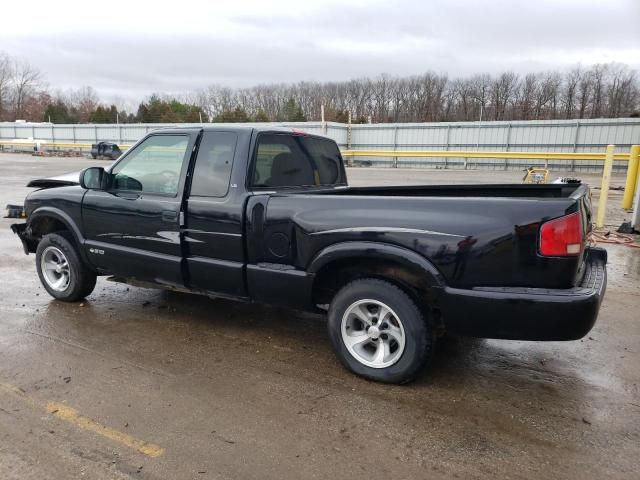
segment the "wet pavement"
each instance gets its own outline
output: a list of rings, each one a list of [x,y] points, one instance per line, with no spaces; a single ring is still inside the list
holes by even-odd
[[[276,308],[118,285],[99,278],[97,290],[81,304],[53,302],[38,282],[33,255],[25,256],[8,226],[16,220],[1,219],[0,232],[0,479],[122,478],[161,479],[440,478],[638,478],[640,456],[640,250],[609,245],[609,287],[596,327],[581,341],[544,343],[448,338],[440,340],[432,367],[406,387],[373,384],[345,372],[331,351],[322,317]],[[0,154],[0,204],[22,202],[28,179],[79,169],[96,161]],[[520,172],[411,172],[356,169],[349,172],[353,184],[429,181],[436,183],[474,181],[517,181]]]

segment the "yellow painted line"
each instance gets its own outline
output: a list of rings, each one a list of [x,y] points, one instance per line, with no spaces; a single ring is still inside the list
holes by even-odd
[[[87,417],[80,415],[78,411],[68,406],[53,402],[48,402],[45,408],[48,412],[55,416],[86,430],[91,431],[138,451],[146,455],[154,458],[162,455],[164,449],[157,445],[134,438],[129,435],[101,424]]]
[[[102,424],[82,415],[74,408],[55,402],[49,402],[43,403],[29,396],[22,390],[15,386],[4,383],[0,383],[0,388],[32,405],[45,410],[46,412],[79,428],[96,433],[104,437],[128,447],[150,457],[156,458],[164,453],[164,449],[158,445],[141,440]]]

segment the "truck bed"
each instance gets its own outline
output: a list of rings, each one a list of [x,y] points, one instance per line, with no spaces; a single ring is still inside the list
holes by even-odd
[[[436,266],[448,285],[460,288],[503,286],[555,288],[571,288],[580,282],[584,271],[584,255],[569,257],[543,257],[538,254],[539,227],[543,222],[575,212],[581,212],[586,235],[591,223],[591,211],[589,187],[579,184],[550,184],[546,185],[461,185],[366,187],[339,187],[334,189],[283,193],[269,193],[264,226],[266,245],[261,246],[268,262],[289,264],[305,270],[315,254],[335,243],[354,241],[382,242],[416,251]],[[269,252],[269,238],[289,238],[292,248],[285,257],[272,256]]]
[[[579,189],[585,187],[578,183],[570,184],[490,184],[468,185],[434,185],[400,186],[349,187],[343,190],[334,191],[330,193],[341,195],[394,196],[441,197],[507,197],[530,198],[567,198],[580,194]]]

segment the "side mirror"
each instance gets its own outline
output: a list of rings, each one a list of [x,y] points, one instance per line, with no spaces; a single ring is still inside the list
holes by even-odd
[[[96,190],[103,190],[105,187],[105,183],[107,175],[103,167],[90,167],[83,170],[80,174],[80,186],[85,189]]]

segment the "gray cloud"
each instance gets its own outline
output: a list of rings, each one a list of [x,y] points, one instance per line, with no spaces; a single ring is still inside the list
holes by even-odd
[[[432,70],[453,76],[510,69],[519,72],[570,67],[578,63],[587,64],[610,61],[624,62],[636,69],[640,66],[640,3],[632,0],[592,1],[540,1],[532,2],[494,1],[412,1],[406,0],[376,6],[348,5],[326,8],[316,3],[312,14],[286,13],[233,15],[226,18],[226,30],[218,32],[214,25],[209,32],[174,32],[161,29],[156,33],[73,31],[72,21],[64,34],[42,31],[34,35],[5,36],[0,32],[0,48],[10,54],[26,58],[40,67],[53,87],[65,88],[92,85],[103,95],[139,98],[155,91],[178,92],[200,88],[212,83],[236,86],[304,80],[340,80],[383,73],[406,75]]]

